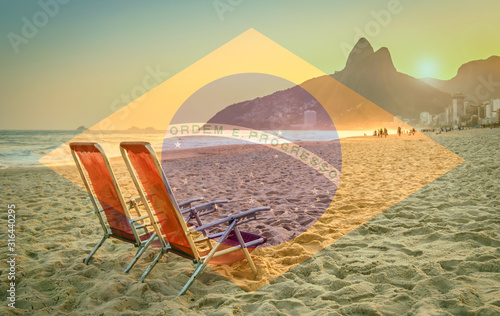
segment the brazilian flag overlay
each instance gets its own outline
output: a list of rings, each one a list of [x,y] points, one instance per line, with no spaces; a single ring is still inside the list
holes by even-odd
[[[137,195],[117,150],[121,141],[149,141],[154,147],[177,201],[183,201],[194,195],[202,196],[208,200],[229,199],[227,204],[213,209],[208,216],[213,221],[254,207],[269,206],[269,211],[259,213],[257,220],[246,223],[243,230],[266,236],[267,242],[251,253],[259,274],[254,278],[246,260],[224,266],[208,265],[215,271],[248,291],[257,290],[335,242],[463,162],[458,156],[420,133],[374,137],[373,131],[388,130],[391,135],[399,128],[411,132],[411,127],[255,30],[250,29],[172,77],[71,140],[99,142],[111,158],[111,164],[124,191],[131,195]],[[58,165],[71,161],[68,143],[43,157],[40,161],[81,187],[81,178],[61,170]],[[384,157],[389,154],[399,158],[389,164]],[[365,142],[366,151],[359,150],[359,142]],[[150,278],[159,278],[158,271],[153,271]]]

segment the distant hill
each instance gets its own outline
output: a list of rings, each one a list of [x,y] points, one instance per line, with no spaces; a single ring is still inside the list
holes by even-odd
[[[426,78],[422,78],[418,79],[437,89],[442,91],[441,89],[443,85],[447,82],[446,80],[442,80],[428,77]]]
[[[332,75],[332,77],[394,115],[398,115],[408,118],[418,118],[421,112],[426,111],[433,113],[438,113],[443,111],[446,106],[450,105],[451,101],[451,97],[449,93],[443,92],[422,81],[397,71],[393,64],[389,50],[385,47],[381,48],[375,52],[369,42],[365,39],[361,38],[354,47],[349,56],[344,69]]]
[[[327,130],[333,128],[331,119],[321,104],[300,86],[296,86],[291,88],[268,95],[264,97],[242,102],[228,106],[210,119],[207,123],[221,123],[262,130],[299,129],[304,122],[304,111],[315,111],[317,119],[316,128]]]
[[[460,67],[455,77],[449,80],[439,80],[430,78],[420,79],[433,87],[450,94],[461,92],[459,93],[463,93],[471,100],[478,103],[491,98],[500,98],[500,56],[492,56],[487,59],[472,61],[465,64]]]
[[[409,119],[418,120],[421,112],[440,113],[451,104],[451,94],[461,92],[470,97],[476,97],[478,88],[484,98],[500,97],[500,57],[494,56],[486,60],[474,61],[463,65],[459,70],[456,77],[448,81],[430,78],[418,79],[397,71],[393,63],[389,50],[383,47],[376,51],[364,37],[356,43],[348,57],[345,68],[331,75],[334,79],[393,115]],[[318,129],[328,129],[331,125],[330,118],[321,105],[305,91],[302,87],[318,91],[324,99],[338,99],[338,91],[326,91],[321,83],[325,78],[320,77],[311,79],[298,86],[262,97],[231,105],[220,111],[207,122],[210,123],[222,123],[261,129],[294,129],[304,122],[304,111],[311,110],[317,112]],[[348,103],[343,107],[335,105],[335,115],[349,128],[366,128],[370,117],[376,118],[380,122],[392,121],[391,116],[378,111],[368,104],[360,101],[360,103]]]

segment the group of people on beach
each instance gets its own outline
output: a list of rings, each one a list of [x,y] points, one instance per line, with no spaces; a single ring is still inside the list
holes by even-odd
[[[387,137],[388,135],[388,130],[385,128],[380,128],[379,130],[375,130],[373,134],[373,136],[376,136],[381,138],[383,137]],[[398,136],[400,136],[405,133],[406,133],[410,136],[414,135],[416,132],[415,128],[405,131],[400,127],[398,127],[397,132]]]
[[[388,135],[388,130],[385,128],[380,128],[379,130],[375,130],[373,136],[381,137],[381,138],[385,136],[386,138]]]
[[[410,136],[411,136],[415,135],[416,131],[415,128],[410,129],[405,132],[401,127],[398,127],[397,132],[398,136],[400,136],[405,133],[406,133]]]

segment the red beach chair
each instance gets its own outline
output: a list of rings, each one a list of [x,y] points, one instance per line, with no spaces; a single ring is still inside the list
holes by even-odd
[[[80,143],[76,142],[70,144],[70,149],[80,175],[89,194],[97,216],[103,231],[103,236],[91,252],[83,261],[87,265],[94,254],[101,246],[107,238],[114,238],[133,245],[139,248],[131,263],[127,267],[124,272],[128,272],[134,265],[148,247],[151,246],[159,248],[161,244],[154,231],[144,220],[149,220],[148,213],[142,216],[138,207],[146,201],[140,197],[125,201],[122,194],[108,160],[101,147],[96,143]],[[186,207],[191,207],[191,203],[202,199],[202,197],[181,203]],[[134,219],[129,212],[133,209],[137,215]]]
[[[142,276],[141,283],[163,255],[169,252],[191,260],[197,265],[193,274],[178,295],[184,294],[199,274],[204,270],[208,263],[215,264],[229,264],[247,258],[255,277],[257,274],[257,270],[249,253],[266,241],[265,237],[240,231],[238,225],[255,220],[257,212],[270,209],[270,207],[259,207],[234,215],[230,215],[223,219],[207,224],[202,224],[198,217],[208,208],[203,205],[192,207],[183,211],[179,207],[155,153],[150,144],[145,142],[121,142],[120,147],[122,155],[141,197],[148,196],[150,201],[145,207],[152,221],[156,234],[161,237],[160,241],[162,245],[161,251]],[[197,219],[198,226],[188,224],[181,214],[188,214]],[[210,235],[206,233],[219,225],[219,232]],[[204,236],[195,239],[195,235],[201,232]],[[201,249],[204,244],[208,249]]]

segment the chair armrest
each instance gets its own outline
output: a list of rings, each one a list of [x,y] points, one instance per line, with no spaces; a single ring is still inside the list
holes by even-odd
[[[205,199],[202,197],[198,197],[200,198],[195,198],[179,203],[178,206],[181,207],[188,205],[188,207],[191,207],[191,204],[194,202],[200,201]]]
[[[255,217],[252,219],[256,219],[256,213],[260,211],[266,210],[270,210],[270,207],[260,207],[256,208],[239,213],[240,214],[231,215],[223,219],[201,226],[197,227],[193,227],[192,229],[188,230],[188,233],[191,233],[195,231],[202,231],[208,228],[219,225],[226,222],[229,222],[246,218]]]
[[[187,209],[181,211],[182,214],[190,213],[194,212],[199,214],[197,215],[201,215],[201,211],[202,212],[206,210],[211,206],[218,204],[228,203],[228,200],[217,200],[211,202],[202,204],[197,206],[191,207]]]
[[[215,234],[204,236],[194,240],[194,243],[197,243],[205,241],[209,239],[213,239],[221,236],[225,233],[224,232],[220,232]]]
[[[185,218],[186,222],[190,222],[193,219],[197,220],[196,221],[198,226],[202,226],[203,224],[200,217],[206,215],[213,213],[217,210],[217,204],[229,203],[228,202],[228,200],[219,200],[215,201],[199,205],[185,210],[181,212],[183,215],[188,213],[189,215]],[[215,206],[213,209],[210,207]],[[205,233],[207,232],[202,232]]]

